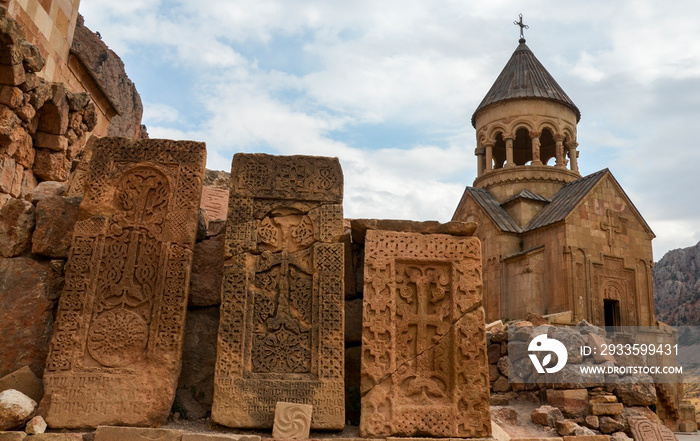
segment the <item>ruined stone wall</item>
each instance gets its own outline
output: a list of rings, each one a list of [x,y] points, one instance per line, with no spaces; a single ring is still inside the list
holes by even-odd
[[[37,73],[40,77],[50,82],[66,82],[71,75],[67,65],[78,13],[79,0],[1,0],[0,4],[8,10],[9,16],[15,19],[25,30],[27,40],[37,48],[46,61],[46,68]]]

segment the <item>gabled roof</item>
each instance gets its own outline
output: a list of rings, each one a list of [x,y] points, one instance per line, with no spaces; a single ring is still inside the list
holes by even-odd
[[[523,230],[528,231],[532,230],[564,220],[568,215],[583,199],[602,178],[610,171],[606,168],[565,185],[552,197],[552,202],[544,207],[530,220]]]
[[[498,227],[503,231],[518,233],[522,232],[521,228],[518,225],[506,211],[501,206],[497,200],[493,197],[489,191],[481,188],[467,187],[464,194],[469,193],[484,210]]]
[[[551,75],[539,61],[525,43],[525,39],[519,39],[520,43],[512,55],[510,59],[472,116],[472,124],[475,128],[475,117],[477,113],[486,107],[498,102],[515,99],[532,98],[548,99],[559,102],[569,107],[575,112],[578,122],[581,116],[580,111]]]
[[[509,203],[518,199],[527,199],[535,201],[547,203],[551,202],[551,200],[545,197],[526,189],[525,189],[517,194],[512,196],[499,205],[504,206]]]

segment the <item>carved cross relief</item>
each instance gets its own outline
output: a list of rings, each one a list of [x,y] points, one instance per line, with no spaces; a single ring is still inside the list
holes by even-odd
[[[601,230],[608,232],[608,245],[613,246],[615,242],[615,233],[622,233],[622,226],[618,223],[616,224],[613,212],[611,209],[607,209],[606,214],[607,220],[601,221]]]

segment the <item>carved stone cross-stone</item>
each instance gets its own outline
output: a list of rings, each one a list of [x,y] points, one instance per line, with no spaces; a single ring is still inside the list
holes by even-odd
[[[136,141],[120,138],[103,138],[96,141],[84,183],[84,193],[67,263],[64,289],[60,300],[44,376],[45,389],[46,421],[53,428],[95,427],[99,425],[137,425],[150,426],[164,423],[170,411],[179,374],[189,282],[206,155],[204,143],[163,140],[146,140]]]
[[[361,372],[362,408],[360,431],[362,436],[380,438],[391,436],[474,437],[490,437],[489,384],[485,337],[484,309],[481,305],[481,257],[479,240],[473,237],[463,237],[369,230],[365,239],[365,275]]]
[[[342,202],[343,178],[338,159],[303,156],[273,156],[261,154],[236,154],[233,159],[222,290],[222,300],[212,417],[215,422],[232,427],[253,428],[272,428],[276,402],[300,403],[313,406],[311,428],[340,429],[344,428],[344,305],[343,301],[344,247],[339,241],[343,230]]]

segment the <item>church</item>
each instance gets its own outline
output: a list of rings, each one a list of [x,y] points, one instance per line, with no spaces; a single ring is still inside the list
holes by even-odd
[[[476,234],[482,242],[483,274],[483,297],[488,321],[522,318],[529,313],[548,316],[553,323],[574,324],[584,319],[598,326],[656,326],[651,268],[653,264],[651,241],[655,235],[609,169],[604,169],[586,176],[580,175],[577,124],[581,117],[579,109],[535,56],[521,34],[518,46],[494,83],[473,114],[471,121],[476,130],[477,144],[476,150],[477,174],[472,187],[467,187],[453,216],[454,221],[472,221],[478,224]]]

